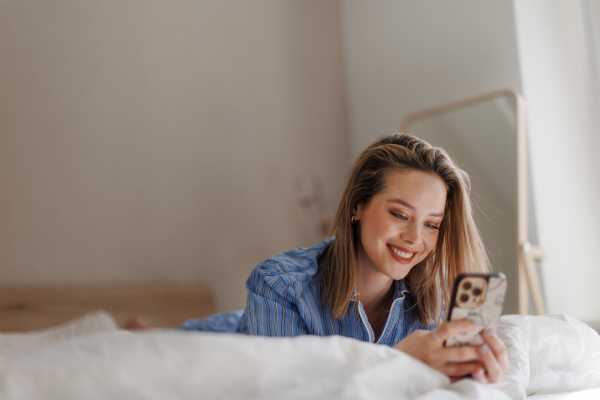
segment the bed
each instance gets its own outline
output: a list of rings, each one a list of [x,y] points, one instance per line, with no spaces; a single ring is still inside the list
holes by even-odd
[[[527,396],[535,400],[600,399],[600,336],[585,324],[566,315],[502,317],[499,333],[509,349],[510,369],[499,384],[484,386],[467,379],[451,385],[446,377],[407,355],[393,349],[337,336],[324,337],[274,338],[254,337],[242,335],[189,332],[167,329],[139,332],[123,331],[112,314],[122,315],[120,310],[110,312],[97,311],[55,327],[26,333],[5,333],[0,336],[0,398],[6,400],[29,399],[196,399],[200,398],[283,399],[521,399]],[[23,345],[23,338],[37,339]],[[1,346],[11,341],[15,346]]]
[[[103,309],[111,314],[118,325],[122,326],[129,317],[140,315],[147,319],[150,325],[155,326],[177,328],[186,318],[199,318],[215,313],[215,301],[210,285],[196,284],[194,285],[140,285],[94,286],[36,287],[0,287],[0,332],[30,331],[46,328],[67,322],[88,312]]]

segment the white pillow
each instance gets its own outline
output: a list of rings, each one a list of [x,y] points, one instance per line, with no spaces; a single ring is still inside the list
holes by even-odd
[[[55,342],[100,332],[110,332],[117,331],[119,328],[113,317],[107,312],[103,310],[99,310],[87,314],[63,324],[41,330],[19,333],[0,333],[0,357],[8,357],[27,352],[42,346]]]

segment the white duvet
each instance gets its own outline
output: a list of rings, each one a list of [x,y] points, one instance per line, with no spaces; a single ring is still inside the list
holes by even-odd
[[[509,350],[510,368],[501,382],[495,385],[484,386],[467,379],[451,385],[446,377],[407,355],[390,348],[340,337],[263,338],[232,334],[215,334],[173,331],[159,331],[137,334],[124,331],[97,333],[30,348],[20,353],[13,351],[0,359],[0,400],[28,399],[209,399],[213,398],[256,399],[521,399],[533,393],[548,393],[600,387],[600,338],[597,333],[579,321],[564,315],[540,317],[504,316],[498,332]]]

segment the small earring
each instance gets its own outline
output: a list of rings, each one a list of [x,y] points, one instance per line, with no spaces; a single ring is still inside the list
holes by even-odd
[[[355,222],[355,218],[354,214],[351,218],[351,224],[354,224]]]

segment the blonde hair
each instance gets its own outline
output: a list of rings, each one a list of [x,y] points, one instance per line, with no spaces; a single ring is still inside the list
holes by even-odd
[[[359,224],[352,224],[351,220],[355,207],[360,204],[367,206],[373,197],[385,189],[388,171],[396,169],[409,169],[437,174],[447,185],[447,196],[444,216],[440,228],[436,246],[426,258],[410,270],[404,281],[414,300],[413,316],[422,324],[441,323],[444,305],[449,306],[452,286],[458,274],[469,272],[488,272],[490,268],[483,244],[474,221],[470,197],[470,181],[468,175],[458,168],[446,151],[408,134],[395,134],[378,139],[361,153],[352,167],[333,223],[332,234],[336,237],[326,254],[326,266],[323,271],[323,299],[335,317],[340,318],[347,313],[354,290],[358,288],[358,246],[360,239]]]

